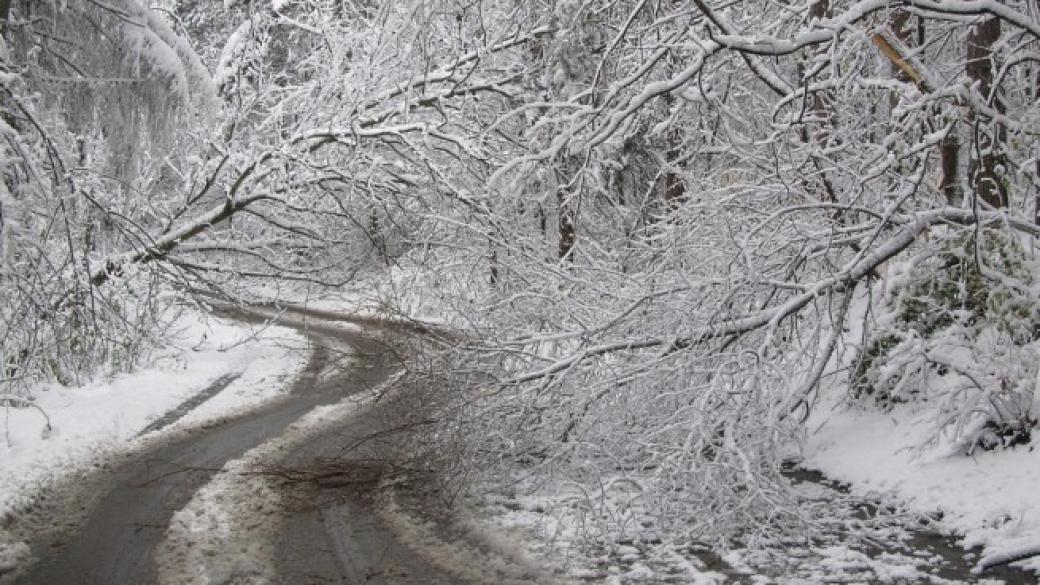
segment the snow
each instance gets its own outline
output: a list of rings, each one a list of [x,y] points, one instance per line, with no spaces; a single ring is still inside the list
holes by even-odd
[[[145,23],[152,37],[167,48],[160,51],[166,63],[157,65],[184,78],[190,87],[192,101],[201,113],[211,113],[215,109],[220,110],[217,100],[216,87],[210,74],[204,63],[185,38],[177,34],[167,23],[162,12],[153,8],[146,9],[137,5],[138,17]]]
[[[257,329],[187,311],[171,333],[170,345],[145,368],[135,373],[94,381],[77,388],[50,386],[37,391],[34,402],[48,415],[52,427],[48,430],[44,417],[36,409],[5,407],[2,419],[5,440],[0,442],[0,517],[10,520],[31,504],[41,484],[77,469],[85,469],[119,452],[131,450],[156,434],[137,437],[149,424],[228,373],[241,375],[221,392],[160,433],[171,432],[250,409],[287,391],[288,381],[305,365],[305,339],[289,329],[274,327]],[[8,542],[0,530],[0,573],[5,563],[28,552],[21,543]]]
[[[970,458],[940,445],[922,448],[935,428],[926,404],[916,408],[905,405],[888,413],[832,403],[819,409],[809,425],[816,430],[808,437],[804,465],[819,470],[834,480],[850,483],[854,493],[896,497],[914,511],[924,514],[942,513],[942,526],[963,537],[964,547],[983,546],[987,555],[1040,543],[1040,453],[1033,444],[1003,451],[977,451]],[[1033,571],[1040,571],[1040,558],[1021,563]]]
[[[0,538],[0,576],[12,570],[27,559],[30,555],[30,548],[25,542],[12,542],[6,538]]]
[[[977,565],[973,570],[976,574],[984,572],[987,568],[1010,563],[1016,560],[1034,557],[1040,555],[1040,544],[1035,543],[1030,545],[1017,548],[1009,548],[986,556],[980,559]]]
[[[828,575],[843,574],[852,574],[863,571],[870,571],[881,583],[901,582],[914,582],[924,577],[917,567],[926,564],[926,560],[898,555],[887,555],[882,559],[873,559],[863,553],[840,546],[832,546],[823,548],[824,559],[820,564],[820,571],[810,576],[810,582],[818,582]]]
[[[220,55],[218,64],[213,76],[213,82],[217,88],[223,88],[232,84],[236,79],[240,65],[239,61],[244,58],[248,50],[247,43],[253,31],[252,20],[246,20],[230,35]]]

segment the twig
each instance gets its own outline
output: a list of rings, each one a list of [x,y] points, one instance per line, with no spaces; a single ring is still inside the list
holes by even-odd
[[[25,406],[35,408],[45,418],[47,431],[52,431],[52,426],[49,417],[44,409],[31,400],[26,398],[8,394],[0,394],[0,402],[17,402],[22,404]]]

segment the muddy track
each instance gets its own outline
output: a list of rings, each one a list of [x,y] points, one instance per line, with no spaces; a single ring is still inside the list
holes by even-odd
[[[399,535],[379,512],[378,493],[398,477],[394,463],[384,457],[394,450],[394,429],[400,419],[397,405],[376,404],[341,422],[294,451],[279,463],[290,469],[334,469],[339,471],[322,480],[282,484],[282,500],[289,502],[291,513],[286,516],[277,544],[275,563],[283,584],[304,585],[392,584],[397,585],[457,585],[465,581],[440,567],[401,541]]]
[[[299,377],[288,396],[248,414],[156,444],[113,467],[84,477],[81,486],[65,486],[65,492],[44,501],[32,520],[31,541],[34,564],[14,581],[17,585],[148,585],[156,582],[154,554],[175,512],[186,505],[198,489],[207,483],[226,462],[237,458],[258,445],[283,433],[286,427],[316,406],[333,403],[381,383],[401,366],[398,355],[373,334],[306,321],[302,318],[282,318],[280,324],[303,331],[316,347],[304,373]],[[248,321],[262,320],[268,315],[225,309],[230,316]],[[408,335],[394,324],[386,324],[381,333]],[[337,349],[345,346],[350,350],[350,357]],[[286,577],[285,583],[303,582],[291,577]]]

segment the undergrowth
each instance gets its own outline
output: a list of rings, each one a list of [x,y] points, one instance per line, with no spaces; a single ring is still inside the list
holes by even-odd
[[[940,235],[936,246],[890,271],[887,291],[876,310],[876,326],[867,329],[868,337],[852,371],[851,388],[853,397],[888,410],[907,402],[934,402],[937,415],[938,436],[950,437],[966,452],[1028,443],[1035,420],[1031,415],[1037,370],[1037,341],[1040,336],[1040,305],[1036,296],[1037,267],[1017,238],[997,228]]]

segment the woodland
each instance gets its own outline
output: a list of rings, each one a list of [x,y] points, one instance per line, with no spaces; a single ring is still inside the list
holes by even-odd
[[[520,473],[594,487],[607,475],[638,475],[644,504],[672,535],[722,540],[804,528],[806,517],[784,476],[821,394],[838,393],[857,408],[886,412],[922,404],[934,418],[933,437],[967,456],[1031,441],[1040,347],[1040,269],[1034,253],[1040,230],[1040,5],[1031,0],[249,0],[4,0],[0,2],[0,398],[10,408],[29,408],[41,383],[68,385],[142,366],[185,304],[210,298],[292,301],[294,292],[363,285],[379,292],[384,312],[411,318],[405,305],[420,298],[450,333],[429,344],[419,369],[445,391],[430,398],[431,424],[413,446],[418,457],[437,461],[447,493],[477,490]]]

